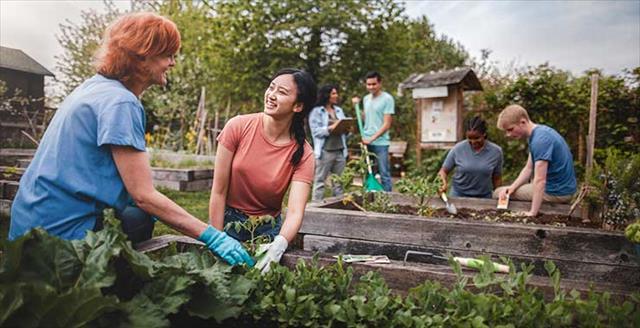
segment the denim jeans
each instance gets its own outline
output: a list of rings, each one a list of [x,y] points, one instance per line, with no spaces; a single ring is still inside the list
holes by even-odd
[[[240,222],[244,223],[248,220],[248,216],[239,210],[232,207],[226,206],[224,214],[224,231],[230,236],[239,241],[243,242],[248,240],[252,237],[250,233],[247,229],[242,229],[238,232],[232,227],[227,229],[227,224],[233,222]],[[281,215],[276,216],[274,225],[267,223],[260,226],[256,229],[254,237],[261,236],[267,236],[272,241],[279,234],[282,223]]]
[[[121,211],[115,210],[115,217],[121,221],[121,226],[123,231],[131,242],[135,244],[136,243],[150,239],[152,237],[154,226],[156,220],[150,215],[134,205],[129,205]],[[101,212],[97,217],[93,231],[98,231],[103,229],[103,216]]]
[[[373,153],[377,156],[376,160],[379,174],[380,174],[382,183],[384,190],[388,192],[392,191],[392,183],[391,179],[390,172],[389,151],[388,153],[389,146],[385,146],[367,145],[368,150]]]

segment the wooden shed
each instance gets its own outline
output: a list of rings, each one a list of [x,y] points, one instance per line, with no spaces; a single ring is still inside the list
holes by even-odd
[[[416,155],[417,163],[421,161],[421,150],[426,149],[448,149],[464,138],[463,118],[465,113],[463,91],[482,91],[483,89],[479,80],[471,68],[463,68],[444,71],[425,73],[413,73],[398,86],[399,91],[411,90],[417,117]]]
[[[21,89],[20,95],[33,100],[24,108],[16,108],[23,105],[18,103],[12,103],[10,108],[0,108],[0,138],[2,142],[0,146],[21,146],[24,142],[24,135],[19,131],[30,129],[30,124],[25,116],[28,115],[30,120],[40,121],[45,108],[44,98],[45,94],[44,89],[44,77],[49,76],[53,77],[55,75],[21,50],[0,46],[0,80],[4,82],[7,89],[6,92],[2,97],[6,99],[11,98],[15,95],[15,89]]]

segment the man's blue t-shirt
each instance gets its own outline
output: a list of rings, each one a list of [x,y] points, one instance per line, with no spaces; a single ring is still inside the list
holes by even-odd
[[[365,113],[363,137],[370,138],[381,128],[384,122],[384,114],[394,115],[395,111],[395,106],[393,98],[389,93],[383,91],[376,97],[374,97],[370,94],[366,95],[363,100],[364,109]],[[389,129],[371,143],[371,145],[380,146],[386,146],[390,145]]]
[[[467,140],[463,140],[455,145],[448,153],[442,167],[448,172],[455,168],[452,186],[454,194],[466,197],[471,197],[490,198],[492,194],[493,189],[499,186],[493,186],[493,176],[502,176],[503,153],[501,147],[492,142],[486,141],[482,149],[478,152],[474,151]]]
[[[542,160],[547,161],[548,165],[545,190],[546,194],[557,196],[571,195],[575,193],[577,188],[572,155],[569,147],[563,137],[555,130],[545,125],[537,125],[533,130],[528,142],[532,160],[535,168],[535,162]]]
[[[20,181],[19,189],[12,206],[9,239],[16,239],[35,227],[42,227],[50,233],[65,239],[81,239],[86,235],[86,231],[94,228],[96,217],[106,207],[122,209],[131,201],[112,157],[110,145],[130,146],[140,151],[145,151],[145,114],[139,99],[118,81],[95,75],[73,91],[59,107],[44,135],[33,159]]]

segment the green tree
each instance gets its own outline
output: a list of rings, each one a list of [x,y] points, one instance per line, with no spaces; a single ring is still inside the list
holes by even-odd
[[[85,80],[95,74],[95,70],[92,65],[92,58],[99,46],[105,30],[109,23],[123,13],[117,8],[112,0],[104,0],[104,12],[100,13],[94,10],[81,11],[81,23],[75,23],[67,19],[65,22],[59,25],[61,31],[55,36],[63,49],[63,53],[56,57],[56,69],[60,72],[58,80],[62,93],[58,96],[63,97],[70,93],[80,84]]]
[[[319,84],[331,82],[339,84],[344,99],[365,93],[361,79],[367,71],[375,69],[384,74],[386,90],[393,92],[397,84],[413,72],[449,68],[462,65],[468,57],[463,48],[445,37],[438,38],[426,17],[411,21],[404,13],[404,5],[391,0],[300,1],[236,0],[190,2],[172,1],[135,2],[133,7],[154,10],[176,22],[182,34],[182,48],[175,67],[169,74],[169,85],[165,88],[153,88],[146,92],[142,99],[149,116],[149,128],[156,126],[165,140],[179,149],[186,148],[186,139],[193,123],[201,88],[206,88],[208,110],[234,114],[260,111],[265,86],[274,72],[283,67],[300,67],[311,73]],[[66,51],[58,63],[62,76],[66,94],[94,72],[89,61],[107,24],[120,14],[108,0],[106,13],[87,12],[83,14],[83,23],[63,25],[59,39]],[[415,116],[411,99],[399,97],[392,137],[413,141]]]

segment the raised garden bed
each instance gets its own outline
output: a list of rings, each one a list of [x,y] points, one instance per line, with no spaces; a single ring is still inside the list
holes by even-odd
[[[0,165],[4,165],[11,166],[16,165],[18,160],[26,159],[29,160],[34,156],[36,149],[9,148],[0,148]]]
[[[11,204],[17,192],[19,184],[19,180],[23,173],[25,169],[8,166],[0,166],[0,217],[10,217]]]
[[[210,190],[213,180],[213,170],[214,156],[210,156],[186,154],[165,151],[149,150],[150,159],[153,172],[153,182],[156,187],[161,187],[179,191],[203,191]]]
[[[0,302],[7,305],[0,310],[0,326],[102,327],[129,326],[180,327],[184,326],[229,327],[331,327],[522,326],[566,327],[585,326],[637,327],[640,322],[638,294],[612,296],[599,293],[565,292],[560,284],[557,270],[549,263],[551,288],[543,284],[537,287],[537,279],[524,272],[496,276],[486,267],[474,276],[455,268],[455,276],[441,268],[422,264],[422,271],[396,263],[384,265],[347,264],[327,258],[311,258],[309,253],[291,251],[280,261],[287,266],[274,265],[266,275],[243,266],[230,267],[220,261],[208,250],[189,238],[164,236],[160,244],[157,239],[137,246],[139,250],[150,244],[146,255],[134,250],[112,220],[106,220],[105,229],[89,235],[86,239],[72,242],[50,236],[40,228],[13,242],[0,244],[0,291]],[[419,285],[406,291],[407,281],[417,281]],[[447,281],[444,286],[437,281]]]
[[[166,188],[181,191],[201,191],[210,190],[213,182],[213,170],[210,168],[204,169],[186,169],[164,168],[152,167],[152,174],[154,186]]]
[[[452,199],[460,211],[459,215],[453,216],[437,211],[436,216],[428,218],[409,214],[388,214],[358,211],[342,203],[341,199],[333,198],[319,204],[308,205],[300,232],[303,236],[303,246],[305,250],[332,253],[371,254],[386,255],[395,260],[401,260],[407,250],[414,250],[468,257],[476,257],[482,254],[492,255],[496,259],[501,256],[509,257],[515,264],[530,263],[536,266],[534,273],[542,274],[544,260],[554,261],[566,279],[582,281],[586,285],[592,282],[597,285],[616,284],[632,290],[640,290],[640,259],[636,253],[633,244],[626,239],[621,231],[606,231],[598,229],[581,227],[588,224],[577,218],[566,218],[564,224],[573,226],[546,225],[534,223],[495,222],[493,218],[484,219],[486,211],[495,208],[495,200],[460,198]],[[568,205],[544,204],[541,210],[548,218],[568,212]],[[405,195],[391,193],[392,203],[401,207],[415,204],[415,200]],[[511,202],[510,210],[528,210],[528,202]],[[415,260],[434,264],[434,258],[419,258]],[[468,209],[481,209],[474,219]],[[430,203],[443,208],[441,203],[434,200]]]
[[[458,279],[456,274],[447,262],[436,264],[391,260],[391,263],[385,264],[355,263],[345,264],[352,267],[354,271],[354,278],[358,278],[371,271],[377,272],[383,277],[390,288],[399,293],[403,294],[426,281],[436,281],[447,287],[452,287]],[[587,296],[589,291],[602,292],[609,292],[614,298],[621,299],[629,298],[633,291],[618,284],[602,283],[592,286],[581,281],[563,278],[560,283],[560,288],[566,292],[573,290],[580,292],[582,296]],[[203,245],[202,243],[186,236],[170,235],[163,235],[135,245],[137,250],[146,253],[159,251],[171,245],[177,246],[178,251],[185,250],[192,245]],[[299,261],[311,263],[316,253],[291,247],[283,256],[280,263],[293,270]],[[555,292],[554,287],[546,275],[541,274],[541,276],[532,276],[527,285],[538,288],[548,300],[553,299]],[[338,262],[336,258],[328,254],[317,254],[317,263],[322,266],[332,265]],[[463,275],[470,279],[476,274],[476,270],[463,268]]]

